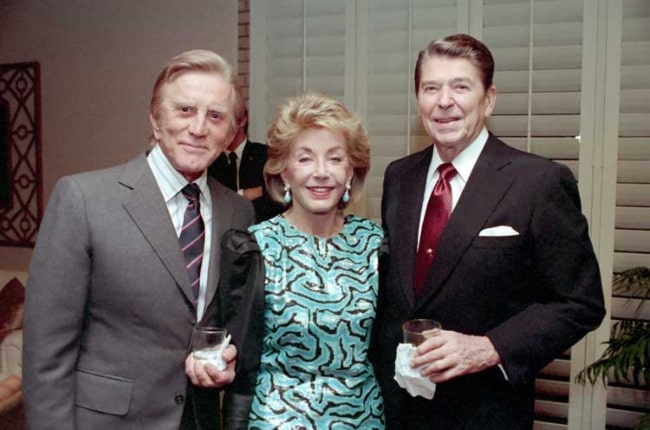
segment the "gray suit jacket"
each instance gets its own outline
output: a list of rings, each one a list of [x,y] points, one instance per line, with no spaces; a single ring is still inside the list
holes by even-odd
[[[56,185],[40,228],[27,282],[24,336],[24,395],[29,429],[178,429],[184,412],[195,412],[202,428],[218,428],[218,391],[194,388],[184,373],[184,361],[188,353],[192,328],[196,323],[196,312],[180,246],[161,193],[143,154],[129,163],[104,170],[64,177]],[[209,178],[214,211],[208,287],[204,323],[214,318],[216,308],[213,302],[219,277],[220,237],[229,228],[245,229],[255,219],[251,203]]]

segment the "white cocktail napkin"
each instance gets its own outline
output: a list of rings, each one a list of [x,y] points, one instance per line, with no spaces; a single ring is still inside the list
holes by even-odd
[[[394,378],[400,387],[404,389],[412,396],[421,396],[427,399],[433,399],[436,388],[436,384],[421,375],[418,369],[414,369],[409,364],[416,348],[410,344],[400,343],[397,348],[395,364],[395,374]]]

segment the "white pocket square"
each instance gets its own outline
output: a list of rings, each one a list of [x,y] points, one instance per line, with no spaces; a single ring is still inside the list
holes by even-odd
[[[511,227],[504,225],[499,225],[501,226],[496,226],[483,229],[479,233],[479,237],[498,237],[517,236],[520,234]]]

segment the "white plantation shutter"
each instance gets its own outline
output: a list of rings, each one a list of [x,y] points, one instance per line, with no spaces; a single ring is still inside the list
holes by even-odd
[[[360,111],[365,113],[365,119],[372,150],[372,164],[367,180],[367,216],[379,220],[383,176],[384,170],[390,162],[422,148],[431,143],[420,122],[414,93],[413,74],[418,51],[425,48],[430,40],[456,32],[457,14],[456,0],[437,1],[423,0],[369,0],[363,13],[367,13],[367,46],[359,47],[367,56],[367,68],[361,78],[364,86]]]
[[[614,271],[618,272],[637,266],[650,267],[650,3],[646,0],[622,0],[622,18],[620,52],[620,88],[618,118],[618,143],[614,256]],[[610,378],[607,396],[606,428],[633,428],[644,410],[650,409],[650,397],[647,391],[634,388],[630,384],[616,382]],[[650,321],[650,305],[646,303],[639,316],[635,314],[639,304],[638,299],[615,295],[612,299],[612,323],[622,319],[641,318]]]
[[[268,2],[264,0],[251,0],[251,60],[250,64],[251,84],[250,94],[251,130],[251,139],[264,142],[267,129],[275,115],[277,106],[290,97],[307,90],[322,91],[339,100],[344,102],[345,86],[346,36],[346,0],[274,0]]]
[[[484,7],[482,40],[490,47],[496,62],[495,83],[497,90],[497,101],[494,113],[489,121],[489,127],[495,134],[517,148],[563,162],[577,172],[578,142],[576,138],[580,132],[580,100],[582,40],[582,0],[485,0]]]
[[[615,271],[620,271],[631,267],[642,266],[650,267],[650,3],[646,0],[624,0],[621,51],[618,162],[616,213]]]

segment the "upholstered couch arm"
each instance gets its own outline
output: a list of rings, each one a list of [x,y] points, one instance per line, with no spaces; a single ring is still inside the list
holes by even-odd
[[[22,329],[18,329],[10,332],[0,344],[0,380],[2,380],[8,376],[14,374],[12,375],[22,376],[22,346],[23,342],[22,335]]]
[[[24,286],[26,282],[27,272],[4,270],[0,270],[0,381],[11,375],[22,376],[23,326],[24,298]]]

